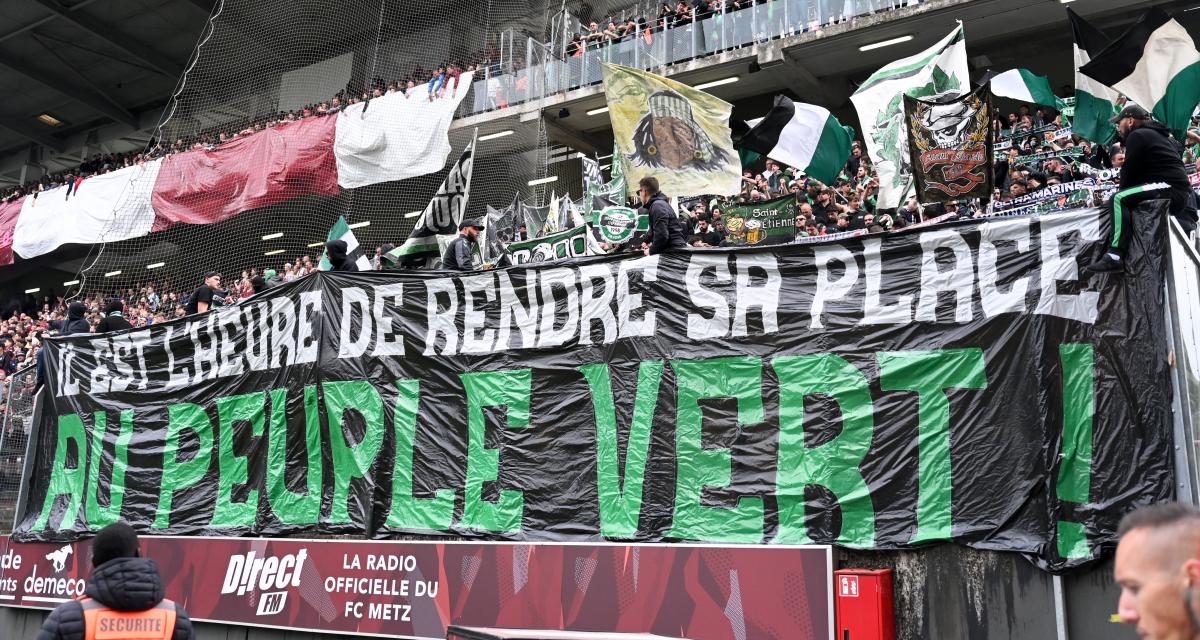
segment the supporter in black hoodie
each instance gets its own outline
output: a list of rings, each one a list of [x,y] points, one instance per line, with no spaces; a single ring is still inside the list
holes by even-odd
[[[105,317],[96,325],[96,333],[107,333],[107,332],[133,328],[131,323],[123,317],[123,313],[124,305],[120,299],[114,298],[108,302],[106,309]]]
[[[328,258],[332,266],[331,271],[358,271],[357,266],[348,254],[348,246],[346,242],[342,240],[333,240],[326,244]]]
[[[50,321],[50,328],[58,333],[56,335],[70,335],[80,333],[91,333],[91,327],[85,318],[86,308],[82,302],[72,302],[68,307],[66,320]],[[44,383],[44,349],[39,349],[36,357],[37,371],[37,387],[41,387]]]

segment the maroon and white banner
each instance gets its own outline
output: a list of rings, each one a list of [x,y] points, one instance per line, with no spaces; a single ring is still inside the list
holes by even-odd
[[[351,634],[423,639],[445,639],[448,626],[644,633],[697,640],[796,639],[832,639],[832,554],[829,546],[723,546],[676,544],[540,544],[173,537],[142,537],[142,555],[156,560],[168,597],[182,604],[194,620]],[[0,536],[0,605],[49,609],[82,593],[91,567],[91,541],[63,544],[14,542]]]
[[[0,205],[0,266],[14,263],[14,255],[26,259],[48,254],[63,245],[121,241],[141,237],[179,223],[210,224],[255,209],[306,196],[334,196],[348,189],[424,175],[442,169],[451,151],[448,132],[454,113],[472,86],[473,73],[452,77],[430,98],[426,84],[404,93],[390,93],[349,107],[334,116],[308,118],[243,135],[212,149],[198,148],[101,175],[80,179]]]

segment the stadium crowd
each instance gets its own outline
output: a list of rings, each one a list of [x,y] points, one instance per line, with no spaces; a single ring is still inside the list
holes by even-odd
[[[974,200],[922,205],[912,196],[896,210],[881,210],[876,206],[879,184],[874,165],[860,141],[854,141],[848,162],[832,184],[825,184],[793,168],[769,159],[756,161],[742,176],[742,190],[735,196],[702,200],[684,208],[691,246],[720,246],[726,237],[722,212],[724,206],[759,203],[791,195],[796,199],[796,235],[803,238],[845,232],[881,233],[927,222],[989,215],[989,203]],[[995,140],[1008,148],[995,152],[993,204],[1001,208],[1009,201],[1048,186],[1082,180],[1104,169],[1120,168],[1125,158],[1120,141],[1109,145],[1093,144],[1074,135],[1060,114],[1048,108],[1020,105],[1016,111],[997,115],[993,122]],[[1185,162],[1200,172],[1200,120],[1193,120]]]

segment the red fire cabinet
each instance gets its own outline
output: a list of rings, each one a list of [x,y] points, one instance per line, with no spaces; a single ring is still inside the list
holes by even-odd
[[[845,569],[834,572],[834,585],[836,597],[836,608],[837,640],[894,640],[893,578],[891,569],[874,570],[858,569]]]

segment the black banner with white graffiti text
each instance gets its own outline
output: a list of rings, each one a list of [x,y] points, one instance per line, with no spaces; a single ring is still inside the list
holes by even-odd
[[[675,252],[657,256],[604,256],[462,274],[445,272],[317,273],[233,306],[146,329],[50,340],[45,350],[47,390],[32,438],[28,484],[16,540],[73,540],[120,518],[148,534],[258,536],[346,534],[380,538],[403,533],[522,540],[700,541],[768,544],[826,542],[859,548],[902,549],[941,541],[1023,553],[1044,568],[1059,571],[1084,564],[1111,550],[1117,521],[1132,507],[1172,495],[1168,364],[1163,314],[1164,214],[1140,211],[1124,276],[1090,276],[1080,269],[1102,248],[1108,222],[1096,209],[1045,216],[1002,218],[804,244]]]

